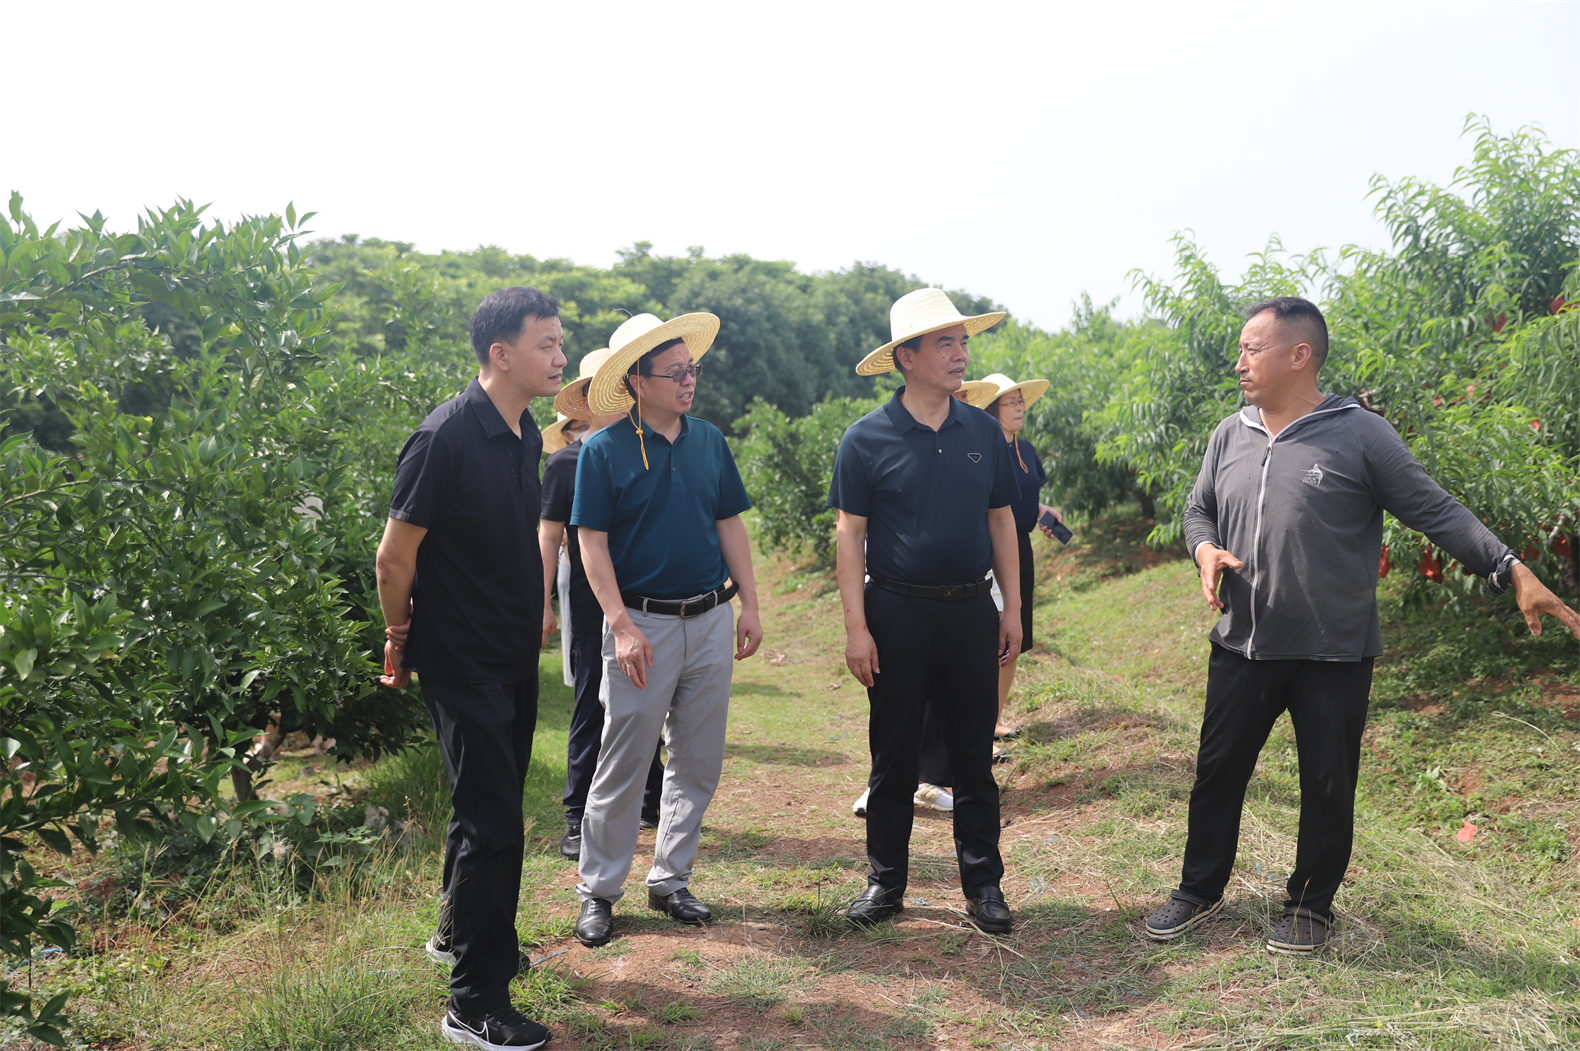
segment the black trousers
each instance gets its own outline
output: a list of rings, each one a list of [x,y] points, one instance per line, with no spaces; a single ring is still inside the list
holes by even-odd
[[[568,825],[580,825],[583,816],[588,792],[594,776],[600,750],[605,712],[598,695],[602,679],[602,632],[573,632],[570,636],[570,660],[575,693],[575,703],[568,736],[567,775],[563,800]],[[656,812],[659,807],[664,771],[660,750],[656,748],[644,790],[643,811]]]
[[[1286,886],[1289,901],[1327,917],[1349,862],[1353,845],[1354,801],[1374,658],[1353,662],[1301,660],[1252,660],[1215,644],[1211,654],[1195,785],[1190,796],[1188,834],[1180,893],[1203,904],[1220,898],[1228,881],[1236,854],[1245,792],[1259,753],[1280,713],[1289,710],[1297,741],[1301,805],[1295,866]]]
[[[997,713],[997,613],[989,594],[958,602],[942,602],[894,594],[868,585],[865,592],[866,623],[876,643],[881,671],[869,691],[869,738],[872,761],[867,823],[867,844],[872,883],[902,893],[908,882],[908,858],[924,711],[930,703],[943,727],[953,785],[955,843],[963,890],[969,898],[984,886],[999,884],[1004,871],[999,844],[999,793],[992,772],[993,731]]]
[[[517,973],[519,946],[515,924],[524,851],[523,792],[537,716],[539,682],[477,684],[446,682],[422,675],[419,683],[432,720],[451,790],[452,806],[443,867],[444,902],[440,925],[458,959],[449,978],[452,1004],[470,1014],[509,1007],[508,984]]]

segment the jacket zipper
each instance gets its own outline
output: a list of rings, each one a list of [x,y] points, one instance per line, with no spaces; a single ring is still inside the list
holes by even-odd
[[[1257,626],[1256,597],[1261,565],[1260,553],[1263,516],[1271,450],[1278,437],[1287,433],[1300,423],[1314,417],[1336,413],[1357,406],[1353,405],[1339,405],[1332,409],[1314,411],[1294,421],[1283,429],[1278,436],[1268,435],[1268,442],[1262,459],[1256,522],[1253,539],[1253,553],[1254,565],[1250,604],[1251,630],[1246,644],[1245,657],[1253,660],[1252,653]],[[1266,429],[1259,423],[1249,425],[1267,435]]]

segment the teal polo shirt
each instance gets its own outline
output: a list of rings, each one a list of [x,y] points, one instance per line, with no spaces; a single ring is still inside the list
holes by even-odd
[[[1012,504],[1019,493],[1014,455],[996,419],[981,410],[950,398],[948,416],[937,431],[918,423],[903,406],[901,386],[889,402],[853,423],[842,438],[833,470],[828,505],[867,519],[867,567],[872,576],[923,586],[941,586],[980,581],[991,567],[993,551],[987,511]]]
[[[586,438],[578,460],[570,525],[606,532],[616,579],[622,593],[667,600],[690,598],[721,586],[729,575],[719,544],[716,522],[741,514],[752,506],[722,433],[709,422],[685,416],[675,442],[649,430],[644,434],[648,467],[644,469],[641,442],[629,417]]]

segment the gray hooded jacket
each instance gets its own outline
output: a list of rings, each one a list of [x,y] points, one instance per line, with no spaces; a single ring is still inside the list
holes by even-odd
[[[1350,398],[1329,395],[1319,407],[1270,438],[1255,407],[1249,406],[1221,422],[1212,435],[1183,519],[1186,539],[1192,554],[1206,541],[1244,561],[1242,570],[1226,570],[1221,595],[1227,609],[1208,637],[1250,659],[1301,659],[1353,661],[1383,653],[1376,597],[1384,511],[1426,536],[1478,576],[1488,577],[1513,553],[1470,512],[1429,477],[1391,425]]]

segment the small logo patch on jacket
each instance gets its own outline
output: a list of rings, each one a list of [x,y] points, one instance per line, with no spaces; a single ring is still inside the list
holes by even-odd
[[[974,463],[980,462],[982,455],[980,452],[972,452],[965,455]]]
[[[1320,486],[1324,476],[1324,473],[1319,465],[1313,464],[1313,466],[1302,474],[1301,480],[1307,484],[1316,486]]]

